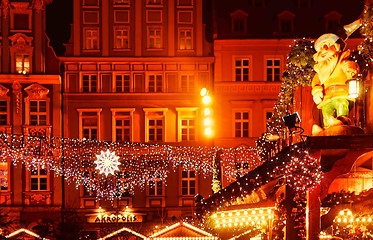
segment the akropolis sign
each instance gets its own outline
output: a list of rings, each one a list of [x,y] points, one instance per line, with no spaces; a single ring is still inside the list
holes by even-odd
[[[87,223],[128,223],[141,222],[144,220],[143,219],[142,215],[136,214],[109,214],[93,214],[95,215],[90,215],[86,216],[87,220]]]

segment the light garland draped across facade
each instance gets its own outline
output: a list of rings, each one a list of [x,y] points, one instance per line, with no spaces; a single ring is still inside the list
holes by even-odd
[[[256,154],[256,150],[252,148],[242,148],[192,147],[136,143],[127,142],[123,143],[76,139],[69,139],[25,136],[19,135],[0,134],[0,151],[1,161],[7,161],[12,162],[15,166],[18,163],[22,164],[29,170],[39,167],[47,169],[55,174],[60,176],[64,175],[67,182],[76,184],[77,188],[82,185],[89,191],[94,192],[98,198],[108,199],[112,200],[120,196],[119,193],[125,190],[132,192],[136,186],[143,190],[147,181],[157,172],[159,178],[166,180],[168,173],[180,167],[186,170],[194,170],[205,176],[211,176],[213,169],[213,159],[218,151],[221,155],[221,161],[223,161],[229,166],[234,166],[237,159],[237,153],[240,154],[240,158],[251,158],[246,161],[252,163],[252,167],[259,165],[260,162]],[[120,162],[118,169],[114,174],[100,174],[96,167],[95,161],[100,152],[114,152]],[[115,173],[124,171],[129,173],[126,179],[126,185],[120,184]]]

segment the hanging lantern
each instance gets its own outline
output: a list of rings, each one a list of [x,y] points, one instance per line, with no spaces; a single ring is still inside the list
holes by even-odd
[[[359,79],[357,78],[352,78],[348,80],[347,81],[349,92],[348,97],[350,99],[356,99],[359,95]]]

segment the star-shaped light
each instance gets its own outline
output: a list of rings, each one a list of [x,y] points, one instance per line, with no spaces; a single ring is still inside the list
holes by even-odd
[[[97,159],[95,162],[96,166],[96,169],[100,171],[98,172],[101,174],[105,174],[105,176],[108,176],[110,174],[114,174],[115,171],[119,170],[118,166],[120,165],[119,158],[119,157],[115,155],[115,152],[111,152],[108,150],[105,152],[103,151],[102,150],[100,155],[96,155]]]

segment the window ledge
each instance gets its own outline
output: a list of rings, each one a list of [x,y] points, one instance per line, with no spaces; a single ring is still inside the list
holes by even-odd
[[[162,51],[165,49],[161,48],[148,48],[145,50],[150,51]]]

